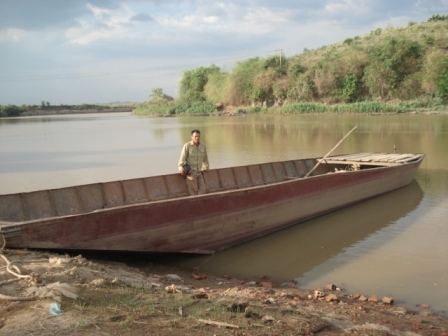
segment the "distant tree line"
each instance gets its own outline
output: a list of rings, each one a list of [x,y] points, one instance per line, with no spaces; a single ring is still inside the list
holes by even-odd
[[[26,111],[38,111],[45,112],[49,111],[66,110],[90,110],[101,111],[107,108],[107,106],[94,104],[67,105],[51,105],[49,102],[41,101],[41,105],[23,105],[19,106],[13,105],[6,105],[0,106],[0,117],[14,117],[19,116]]]
[[[179,99],[167,99],[161,88],[153,89],[151,100],[140,105],[134,112],[138,114],[152,113],[165,114],[190,113],[204,113],[216,111],[221,106],[242,106],[257,112],[270,107],[291,113],[296,109],[313,106],[312,110],[321,110],[316,106],[341,105],[364,106],[369,110],[374,110],[393,104],[398,106],[397,111],[406,107],[419,108],[441,106],[446,109],[448,101],[448,16],[435,14],[426,22],[418,24],[410,21],[407,27],[376,29],[364,36],[356,36],[330,46],[324,46],[315,50],[305,49],[303,53],[289,57],[280,54],[262,58],[251,58],[238,63],[229,73],[214,65],[184,71],[179,88]],[[326,110],[336,109],[332,107]]]

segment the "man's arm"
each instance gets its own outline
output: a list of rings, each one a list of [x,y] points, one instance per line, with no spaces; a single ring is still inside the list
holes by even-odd
[[[180,157],[178,164],[178,169],[181,174],[184,173],[183,166],[187,161],[188,150],[187,145],[188,144],[185,144],[182,149]]]
[[[202,170],[209,170],[209,162],[206,148],[204,145],[204,159],[202,163]]]

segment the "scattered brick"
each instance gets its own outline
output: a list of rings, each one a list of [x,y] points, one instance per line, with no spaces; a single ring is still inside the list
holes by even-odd
[[[339,301],[338,297],[334,294],[329,294],[325,299],[326,301],[331,302],[337,302]]]
[[[367,298],[363,295],[361,295],[358,299],[359,301],[363,301],[363,302],[367,301]]]
[[[377,303],[378,303],[378,299],[376,295],[371,295],[373,296],[369,297],[368,302]]]
[[[383,297],[382,301],[384,304],[388,304],[392,305],[394,301],[394,299],[390,297],[384,296],[386,297]]]

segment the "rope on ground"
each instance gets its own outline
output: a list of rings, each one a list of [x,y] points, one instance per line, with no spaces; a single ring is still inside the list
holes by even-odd
[[[0,256],[6,263],[6,271],[20,279],[31,279],[33,278],[29,275],[22,275],[20,270],[17,266],[13,265],[13,262],[10,262],[7,257],[3,254],[4,248],[6,244],[6,240],[3,234],[1,236],[3,240],[2,247],[0,252]]]
[[[30,275],[22,275],[20,269],[15,265],[13,265],[14,261],[10,261],[4,254],[3,252],[6,245],[6,241],[4,235],[0,234],[3,241],[0,252],[0,260],[3,260],[6,266],[0,267],[0,269],[5,270],[16,278],[5,280],[0,282],[0,286],[24,279],[28,279],[28,288],[24,290],[27,296],[11,296],[0,294],[0,300],[15,301],[30,301],[43,298],[51,298],[57,301],[61,300],[60,294],[73,299],[77,299],[77,294],[73,292],[76,290],[69,284],[56,282],[37,287],[39,275],[33,273]],[[41,262],[45,260],[28,260],[29,263],[36,262]],[[55,260],[50,260],[50,263],[62,263],[61,261]],[[62,272],[63,273],[69,273],[73,271],[73,268]]]
[[[20,269],[9,260],[3,253],[4,249],[6,245],[6,240],[4,236],[5,235],[1,235],[3,241],[0,252],[0,257],[7,264],[0,269],[6,269],[6,271],[16,277],[15,279],[11,279],[0,282],[0,286],[6,284],[7,284],[24,279],[32,279],[32,276],[28,275],[22,275]],[[13,301],[31,301],[36,299],[36,296],[25,297],[15,296],[11,296],[0,294],[0,300]]]
[[[18,278],[14,278],[16,279],[11,279],[0,282],[0,286],[5,285],[3,284],[8,284],[14,282],[16,282],[22,279]]]

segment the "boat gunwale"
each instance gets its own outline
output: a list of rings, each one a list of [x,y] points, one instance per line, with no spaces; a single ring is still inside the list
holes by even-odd
[[[354,161],[333,161],[329,163],[325,161],[350,154],[340,154],[332,156],[328,156],[327,158],[321,157],[314,158],[294,159],[281,161],[263,162],[252,164],[211,169],[210,171],[216,171],[224,169],[230,169],[248,167],[254,165],[272,164],[290,162],[296,161],[315,160],[321,164],[332,164],[349,165],[355,162],[367,166],[372,165],[377,167],[368,168],[368,169],[392,167],[415,163],[424,159],[425,155],[424,153],[414,153],[414,155],[419,155],[419,157],[412,160],[413,161],[399,162],[393,162],[393,166],[386,162],[375,161],[365,162],[353,160]],[[110,181],[96,182],[78,185],[71,185],[63,187],[36,190],[14,193],[0,194],[0,196],[7,196],[27,194],[29,193],[59,190],[67,188],[74,188],[84,186],[92,186],[98,184],[105,184],[115,182],[122,182],[153,177],[161,177],[177,175],[177,173],[167,174],[139,177],[128,179],[116,180]],[[241,188],[237,187],[233,189],[226,190],[222,190],[205,194],[205,195],[228,191],[239,190],[247,188],[255,188],[278,183],[289,182],[289,180],[285,180],[281,181],[270,182],[259,185]],[[203,195],[196,195],[192,196],[188,195],[186,196],[182,196],[165,199],[147,201],[150,202],[166,201],[186,197],[192,197],[205,196]],[[323,174],[298,177],[291,177],[291,180],[315,177],[328,174],[327,173]],[[351,170],[346,172],[352,172]],[[128,205],[134,205],[133,203]]]
[[[271,187],[275,187],[279,185],[296,183],[311,179],[322,178],[331,178],[334,173],[329,172],[321,174],[304,177],[294,177],[281,181],[270,182],[259,185],[244,187],[236,187],[232,189],[215,191],[202,195],[173,197],[168,199],[152,200],[130,204],[123,204],[115,206],[111,206],[75,214],[47,217],[15,222],[0,221],[0,235],[4,229],[14,228],[27,225],[37,224],[44,225],[53,223],[55,221],[78,217],[80,218],[94,214],[102,215],[108,213],[125,211],[130,209],[137,210],[145,208],[149,206],[156,206],[164,204],[174,203],[187,200],[195,201],[199,201],[204,198],[209,198],[224,197],[230,193],[243,192]],[[348,171],[340,171],[336,174],[349,174],[362,173],[368,171],[380,169],[392,169],[409,165],[418,164],[425,158],[425,154],[421,153],[415,153],[420,157],[408,162],[400,162],[393,165],[389,165],[384,162],[379,162],[375,165],[368,165],[363,162],[359,162],[359,164],[369,166],[367,169]],[[290,161],[311,160],[322,160],[322,158],[309,158],[307,159],[302,159],[271,162],[267,163],[281,163]],[[347,165],[347,162],[333,162],[329,163],[323,162],[320,164],[341,165]],[[231,168],[246,167],[251,165],[244,165],[242,166],[236,166],[221,168],[212,169],[217,170]],[[38,191],[50,191],[78,186],[69,186],[69,187],[50,189],[44,189]],[[93,183],[88,185],[94,185],[97,183]],[[161,177],[166,175],[157,175]],[[109,181],[113,183],[118,181]],[[102,183],[110,183],[108,182],[99,182]],[[330,159],[333,157],[327,157]]]

